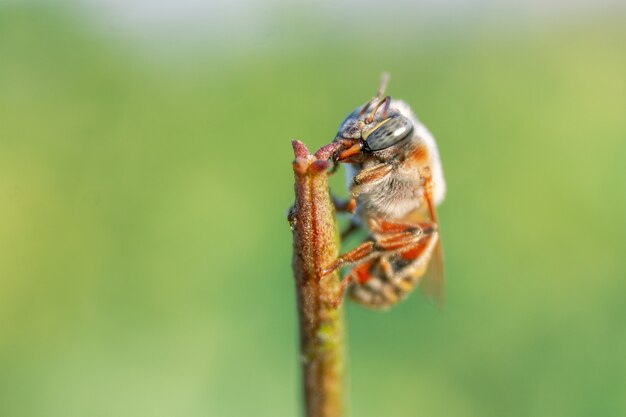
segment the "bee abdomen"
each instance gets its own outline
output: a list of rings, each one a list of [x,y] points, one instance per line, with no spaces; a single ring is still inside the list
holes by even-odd
[[[397,277],[390,279],[377,275],[372,275],[367,281],[361,284],[355,284],[351,286],[349,295],[352,300],[367,307],[377,309],[384,309],[392,306],[407,296],[415,286],[415,282],[408,277]]]

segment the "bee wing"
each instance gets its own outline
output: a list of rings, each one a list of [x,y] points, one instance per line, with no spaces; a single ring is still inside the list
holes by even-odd
[[[437,225],[438,235],[438,239],[431,258],[427,272],[421,280],[420,287],[422,293],[435,302],[438,307],[442,309],[444,302],[444,276],[443,257],[441,245],[441,237],[439,225],[437,218],[436,208],[432,196],[432,189],[430,183],[426,188],[425,195],[427,214],[431,221]]]
[[[440,240],[438,240],[430,260],[428,269],[426,273],[422,278],[419,286],[421,291],[426,297],[430,299],[440,308],[442,308],[444,303],[444,271],[442,250]]]

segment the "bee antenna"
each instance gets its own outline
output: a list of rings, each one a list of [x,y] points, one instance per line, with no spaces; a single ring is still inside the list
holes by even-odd
[[[377,91],[376,98],[380,98],[385,92],[390,76],[388,72],[384,72],[381,74],[381,78],[378,90]]]
[[[380,107],[384,104],[382,118],[386,120],[388,112],[390,106],[391,98],[390,96],[386,96],[385,98],[379,101],[379,102],[368,116],[365,121],[370,124],[373,120],[376,113]]]
[[[366,103],[360,111],[358,115],[363,115],[370,107],[374,102],[382,97],[385,92],[390,76],[388,72],[383,72],[381,75],[380,83],[375,96]],[[388,104],[387,107],[388,109]]]

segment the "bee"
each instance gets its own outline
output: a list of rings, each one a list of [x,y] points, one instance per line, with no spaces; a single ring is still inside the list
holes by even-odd
[[[336,149],[332,157],[333,162],[345,164],[351,198],[345,202],[336,202],[336,210],[352,213],[351,225],[342,235],[342,239],[362,227],[368,232],[368,237],[354,249],[340,256],[331,264],[320,271],[322,277],[344,266],[352,267],[341,281],[341,289],[335,304],[340,302],[346,290],[353,301],[373,309],[384,309],[392,306],[404,298],[419,284],[422,290],[440,304],[443,299],[443,273],[439,226],[435,208],[444,200],[445,188],[442,167],[434,138],[405,102],[383,95],[388,77],[384,74],[377,95],[350,113],[341,124],[332,144]]]

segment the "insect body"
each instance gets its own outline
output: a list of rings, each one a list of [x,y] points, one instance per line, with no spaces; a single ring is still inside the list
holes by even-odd
[[[322,271],[322,276],[349,264],[351,268],[343,279],[338,303],[346,289],[353,300],[370,308],[385,308],[393,305],[405,297],[418,283],[426,293],[441,301],[443,292],[439,229],[435,207],[442,202],[445,194],[445,185],[437,148],[433,137],[403,101],[382,97],[385,81],[374,98],[348,115],[341,125],[335,141],[337,148],[333,158],[335,162],[346,163],[352,200],[338,208],[354,213],[351,231],[363,226],[369,233],[368,238],[353,250],[343,255]]]

